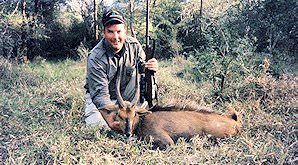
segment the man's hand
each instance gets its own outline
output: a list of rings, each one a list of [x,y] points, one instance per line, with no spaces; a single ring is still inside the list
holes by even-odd
[[[106,110],[100,110],[100,112],[107,123],[112,130],[119,132],[121,132],[120,125],[119,121],[115,121],[115,116],[117,115],[113,112],[110,112]]]
[[[158,61],[154,58],[150,59],[145,63],[145,68],[147,68],[148,69],[156,72],[158,69]]]

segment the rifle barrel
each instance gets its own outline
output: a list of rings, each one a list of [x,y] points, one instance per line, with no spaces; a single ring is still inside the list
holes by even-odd
[[[150,42],[149,44],[150,41],[148,40],[150,40],[149,35],[149,15],[150,17],[149,12],[149,4],[150,0],[147,0],[146,3],[146,49],[150,48],[149,47]],[[148,60],[147,57],[146,60]]]

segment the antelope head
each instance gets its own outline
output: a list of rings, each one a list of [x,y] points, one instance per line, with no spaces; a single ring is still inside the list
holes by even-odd
[[[117,75],[116,86],[116,91],[118,106],[118,112],[116,116],[116,120],[119,121],[119,125],[122,132],[128,136],[131,136],[136,128],[139,121],[139,116],[140,114],[151,113],[151,112],[147,110],[143,107],[137,106],[137,105],[140,95],[139,91],[140,91],[139,85],[137,82],[135,89],[136,92],[134,97],[132,101],[131,102],[125,101],[123,99],[121,95],[120,88],[120,74]]]

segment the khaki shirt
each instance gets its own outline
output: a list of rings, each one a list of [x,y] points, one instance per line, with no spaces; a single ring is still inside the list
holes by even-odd
[[[141,61],[145,61],[145,54],[140,44],[136,39],[131,37],[127,37],[124,46],[122,50],[122,55],[116,56],[103,38],[90,52],[87,63],[87,72],[86,83],[85,87],[88,93],[90,93],[91,99],[98,109],[102,109],[109,104],[115,104],[116,96],[116,82],[117,66],[122,67],[122,71],[120,87],[120,91],[122,96],[124,100],[128,101],[132,101],[136,91],[135,92],[136,83],[139,83],[140,75],[136,76],[137,70],[136,65]]]

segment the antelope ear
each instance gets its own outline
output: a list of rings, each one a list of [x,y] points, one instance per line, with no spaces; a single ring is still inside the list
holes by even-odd
[[[226,116],[236,121],[239,121],[240,119],[239,113],[234,109],[236,108],[229,105],[227,108],[228,112],[227,111]]]

